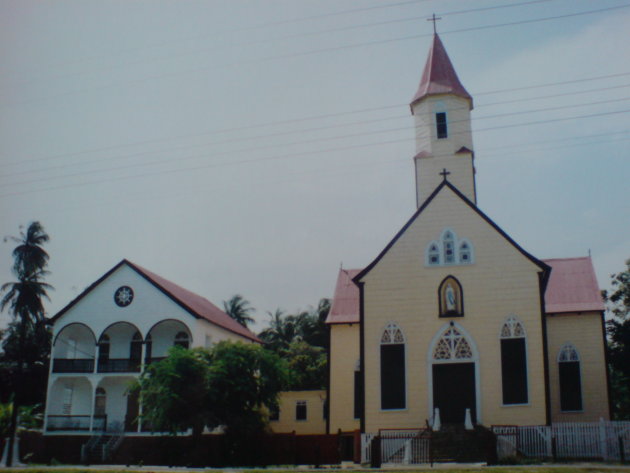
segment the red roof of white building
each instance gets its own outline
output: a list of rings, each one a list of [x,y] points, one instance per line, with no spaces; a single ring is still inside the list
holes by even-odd
[[[604,311],[604,306],[590,256],[579,258],[555,259],[541,260],[553,269],[545,293],[546,314],[591,311]],[[339,273],[331,309],[326,322],[328,324],[360,323],[359,304],[360,296],[358,286],[351,280],[362,271],[358,269],[347,270],[341,269]]]
[[[254,341],[262,343],[260,339],[254,335],[251,331],[237,322],[211,302],[205,298],[186,289],[154,273],[126,260],[128,265],[134,269],[159,288],[191,313],[229,331],[243,336]]]
[[[601,311],[605,309],[590,256],[577,258],[555,259],[542,260],[552,268],[545,295],[546,313],[558,313],[592,311]]]
[[[125,259],[120,262],[91,285],[54,316],[50,320],[54,322],[115,271],[123,265],[127,265],[194,317],[203,319],[226,330],[242,336],[256,342],[263,343],[260,339],[248,329],[237,322],[208,300],[164,278]]]
[[[473,101],[471,96],[462,85],[459,79],[444,47],[438,35],[435,33],[433,41],[424,69],[418,90],[412,100],[411,105],[425,97],[430,95],[449,94],[456,95],[469,100],[471,110]]]

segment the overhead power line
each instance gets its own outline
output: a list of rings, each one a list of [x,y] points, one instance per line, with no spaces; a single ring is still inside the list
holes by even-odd
[[[129,143],[87,149],[71,153],[65,153],[35,158],[27,158],[16,161],[5,162],[4,166],[19,165],[36,162],[80,156],[92,153],[110,151],[138,146],[176,141],[182,139],[216,135],[271,127],[312,121],[358,114],[364,114],[398,108],[406,108],[409,104],[401,103],[393,105],[365,108],[355,110],[316,115],[242,126],[212,130],[204,132],[186,134],[173,137],[138,141]],[[475,92],[473,96],[500,94],[502,93],[564,85],[629,76],[630,72],[588,77],[564,81],[544,83],[535,85],[482,92]],[[555,96],[565,96],[590,92],[610,90],[621,87],[628,87],[626,85],[556,94]],[[477,109],[487,106],[505,104],[520,101],[534,100],[538,98],[550,98],[554,96],[548,95],[544,96],[478,105]],[[364,123],[361,121],[334,126],[347,126]],[[307,129],[294,132],[286,132],[286,134],[299,133],[312,130]],[[147,154],[144,152],[130,155],[132,156]],[[250,139],[242,137],[238,140]],[[274,135],[262,135],[267,137]]]
[[[321,150],[313,150],[269,156],[228,161],[202,164],[197,166],[159,171],[153,171],[131,175],[122,176],[79,183],[73,183],[59,186],[0,194],[1,198],[39,192],[49,191],[97,184],[107,182],[155,176],[190,172],[220,167],[234,166],[266,161],[289,159],[303,156],[355,149],[411,141],[406,138],[397,140],[391,140],[373,143],[346,146]],[[476,129],[475,133],[518,127],[545,124],[572,120],[576,120],[629,113],[630,109],[609,112],[605,112],[535,121]],[[64,177],[76,177],[86,173]],[[113,170],[119,170],[126,167],[121,167]]]
[[[172,152],[231,143],[239,143],[245,141],[260,141],[267,138],[306,133],[331,129],[337,129],[344,126],[353,126],[380,122],[393,119],[407,118],[407,116],[398,116],[363,121],[340,125],[338,124],[306,129],[286,131],[271,134],[246,137],[241,137],[201,144],[181,146],[159,151],[163,152]],[[304,140],[266,145],[259,145],[255,147],[228,151],[222,151],[214,154],[231,154],[315,143],[386,133],[409,130],[409,125],[401,127],[367,131],[329,137],[321,137]],[[622,102],[630,99],[630,97],[624,97],[609,100],[542,108],[476,117],[475,121],[527,114],[561,110],[589,106]],[[31,170],[0,174],[0,178],[14,177],[20,175],[53,171],[59,169],[63,169],[71,165],[84,165],[98,163],[101,159],[69,163]],[[108,163],[117,160],[146,155],[156,154],[156,151],[145,151],[114,157],[108,157]],[[161,164],[170,164],[170,159],[124,165],[122,168],[129,168]],[[5,184],[14,186],[50,180],[50,176],[38,179],[26,181],[15,181]],[[121,167],[111,168],[88,171],[93,173],[116,169],[121,169]],[[468,119],[450,120],[451,125],[467,121]],[[199,159],[196,157],[190,158],[179,158],[178,162],[184,159]],[[72,176],[84,175],[82,173],[69,175]],[[60,178],[68,175],[52,177],[56,179]]]
[[[220,66],[203,67],[162,74],[154,75],[128,81],[120,81],[101,86],[78,89],[60,94],[44,97],[40,97],[17,102],[0,104],[0,106],[13,106],[54,99],[85,92],[104,90],[124,84],[131,85],[153,80],[175,77],[186,73],[208,71],[228,67],[236,67],[248,64],[278,60],[357,48],[362,47],[416,39],[433,35],[429,33],[389,39],[356,43],[298,52],[265,57],[250,61],[241,61]],[[510,22],[493,24],[441,32],[442,35],[503,27],[569,18],[612,11],[630,7],[630,3],[621,5],[567,14]]]

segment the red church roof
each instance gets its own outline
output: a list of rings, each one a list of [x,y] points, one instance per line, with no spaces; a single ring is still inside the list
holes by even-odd
[[[335,292],[330,311],[326,320],[326,324],[336,324],[359,323],[359,290],[358,286],[354,284],[352,280],[361,270],[359,269],[340,269],[335,290]]]
[[[469,100],[471,110],[472,108],[472,98],[460,82],[454,68],[442,43],[438,35],[435,33],[433,41],[424,69],[420,84],[418,90],[412,100],[411,105],[425,97],[430,95],[449,94],[456,95]]]
[[[592,311],[601,311],[605,309],[590,256],[577,258],[555,259],[542,260],[552,268],[545,296],[546,313],[558,313]]]
[[[552,268],[545,295],[546,314],[592,311],[603,311],[604,307],[590,257],[555,259],[542,260]],[[360,303],[359,289],[351,280],[362,271],[358,269],[347,270],[341,269],[339,273],[331,309],[326,322],[328,324],[339,324],[360,323],[359,311]]]

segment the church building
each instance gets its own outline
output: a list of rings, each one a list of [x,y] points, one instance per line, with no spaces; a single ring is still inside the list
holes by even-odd
[[[590,257],[541,260],[527,252],[476,205],[475,156],[471,130],[473,99],[461,83],[438,35],[434,35],[419,87],[409,106],[415,121],[416,153],[414,157],[417,210],[374,260],[362,269],[340,269],[328,320],[331,335],[328,433],[356,431],[374,433],[382,429],[416,429],[439,422],[446,424],[519,425],[543,425],[558,422],[593,421],[610,418],[603,312],[604,308]]]

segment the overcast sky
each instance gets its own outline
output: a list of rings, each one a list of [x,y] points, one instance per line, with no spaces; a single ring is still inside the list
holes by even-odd
[[[19,226],[38,219],[49,234],[51,299],[46,308],[51,316],[124,257],[219,304],[239,292],[257,309],[258,329],[266,324],[266,311],[304,309],[333,294],[338,267],[363,268],[373,260],[415,210],[413,121],[407,106],[417,88],[431,40],[432,26],[425,17],[439,14],[438,31],[464,86],[474,96],[473,126],[479,207],[528,251],[539,258],[585,256],[591,251],[601,287],[608,286],[610,273],[620,271],[630,254],[630,4],[620,0],[479,0],[353,1],[343,0],[197,1],[165,0],[71,1],[0,0],[0,236],[19,234]],[[11,281],[11,242],[0,244],[0,282]]]

